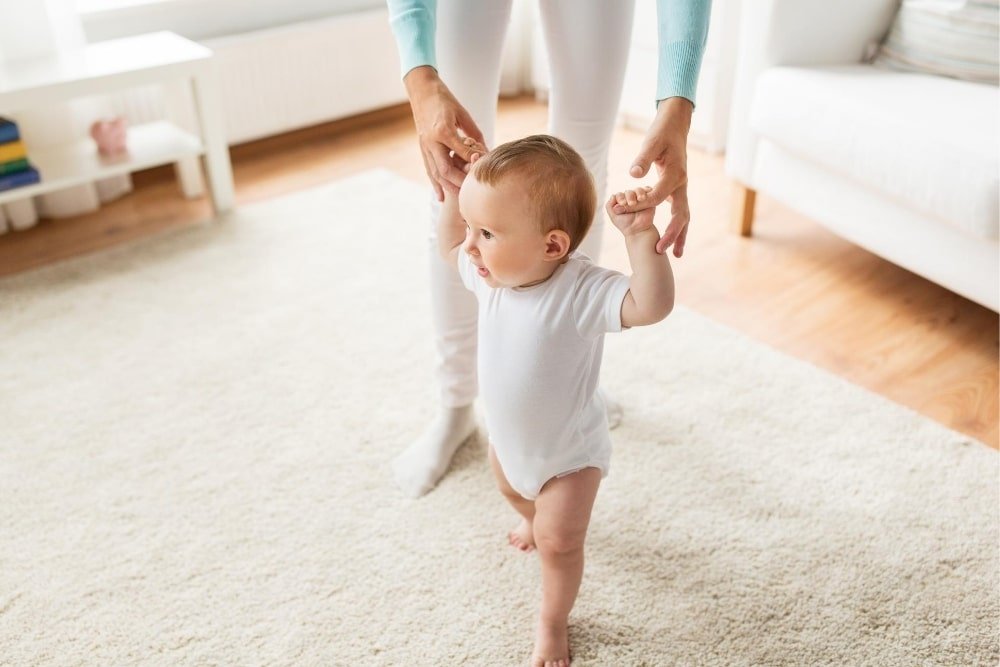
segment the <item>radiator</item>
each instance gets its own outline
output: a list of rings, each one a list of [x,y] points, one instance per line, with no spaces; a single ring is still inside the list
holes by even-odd
[[[397,51],[389,25],[387,9],[375,9],[328,18],[201,41],[214,52],[229,144],[236,144],[404,102],[407,98],[400,78]],[[118,94],[111,101],[114,111],[125,116],[131,125],[162,119],[168,114],[183,125],[193,125],[189,92],[179,87],[169,88],[147,87]]]

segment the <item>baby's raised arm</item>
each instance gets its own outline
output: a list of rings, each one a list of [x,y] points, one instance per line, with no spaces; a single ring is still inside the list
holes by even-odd
[[[458,205],[458,194],[446,192],[437,227],[437,232],[439,251],[444,259],[453,269],[457,269],[457,255],[466,237],[466,225],[460,213]]]
[[[668,257],[656,253],[656,244],[661,237],[653,224],[654,208],[647,208],[634,213],[626,213],[624,207],[631,196],[632,202],[644,199],[652,189],[647,187],[612,195],[605,207],[612,222],[624,235],[630,262],[633,272],[630,278],[629,290],[622,304],[621,315],[622,327],[647,325],[662,321],[671,311],[674,304],[674,280]]]

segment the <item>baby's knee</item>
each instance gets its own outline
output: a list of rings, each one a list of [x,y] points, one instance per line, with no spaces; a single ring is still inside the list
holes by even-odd
[[[582,552],[587,531],[569,530],[555,526],[539,526],[536,520],[534,528],[534,535],[536,546],[541,553],[555,555],[571,555]]]

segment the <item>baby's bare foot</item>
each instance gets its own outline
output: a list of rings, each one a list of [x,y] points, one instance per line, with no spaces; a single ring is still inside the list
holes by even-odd
[[[567,667],[571,665],[570,658],[567,626],[565,622],[558,624],[547,623],[540,619],[536,633],[536,641],[531,661],[531,667]]]
[[[513,546],[524,552],[529,552],[535,550],[535,544],[533,536],[533,532],[532,523],[526,519],[522,519],[521,523],[515,528],[508,533],[509,543]]]

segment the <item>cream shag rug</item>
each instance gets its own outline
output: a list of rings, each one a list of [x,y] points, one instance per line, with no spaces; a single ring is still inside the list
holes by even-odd
[[[538,560],[505,545],[515,517],[495,488],[481,438],[469,441],[438,488],[421,500],[404,499],[390,483],[389,460],[423,428],[436,406],[426,271],[426,189],[381,170],[247,207],[222,222],[192,228],[0,281],[0,663],[12,665],[520,665],[531,651],[539,582]],[[998,457],[995,451],[889,402],[680,308],[661,325],[608,337],[604,384],[627,408],[624,423],[615,433],[611,474],[599,493],[588,543],[585,579],[570,624],[577,665],[996,665],[998,656]]]

